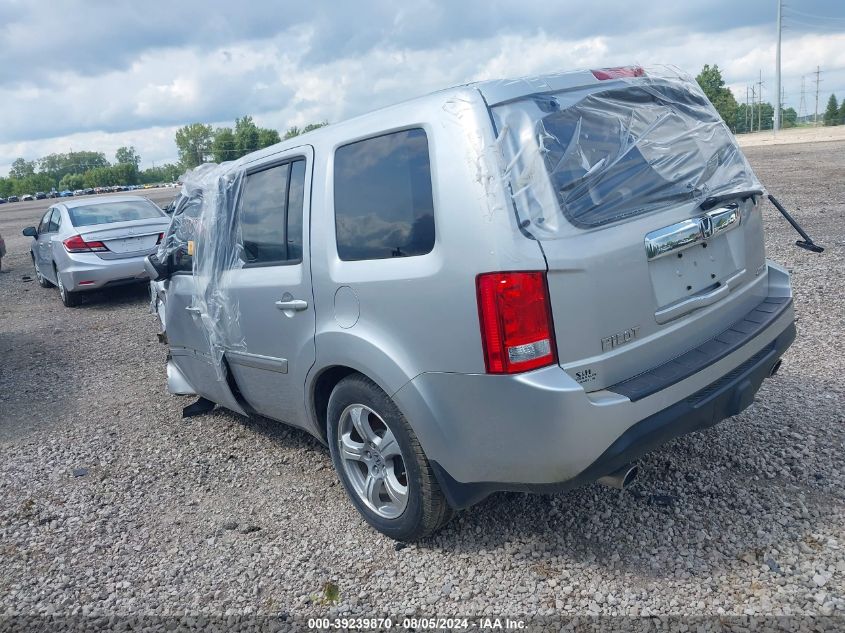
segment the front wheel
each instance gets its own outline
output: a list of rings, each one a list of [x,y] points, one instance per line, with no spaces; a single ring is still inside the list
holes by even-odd
[[[52,287],[53,284],[43,276],[36,261],[34,256],[32,257],[37,281],[40,287],[45,288]]]
[[[328,407],[328,439],[333,463],[348,494],[356,508],[370,525],[387,536],[400,541],[413,541],[428,536],[447,523],[453,514],[435,478],[430,465],[412,429],[393,401],[373,382],[361,375],[352,375],[339,382],[330,396]]]
[[[81,302],[81,298],[79,293],[69,291],[65,286],[57,269],[55,269],[57,282],[58,282],[58,287],[63,304],[67,307],[77,307]]]

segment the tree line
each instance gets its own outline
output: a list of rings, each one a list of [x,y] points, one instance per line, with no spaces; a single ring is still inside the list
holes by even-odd
[[[18,157],[12,164],[7,177],[0,177],[0,197],[48,192],[118,185],[134,185],[175,181],[187,170],[209,161],[222,162],[236,159],[251,152],[323,126],[328,122],[311,123],[303,127],[289,127],[282,138],[275,129],[257,127],[250,115],[235,119],[234,127],[219,127],[215,129],[209,125],[194,123],[179,128],[174,136],[180,158],[177,164],[169,163],[140,170],[141,157],[133,146],[121,147],[116,151],[114,161],[110,162],[103,152],[83,151],[50,154],[38,159],[29,161]]]
[[[221,162],[235,160],[247,154],[301,134],[328,125],[327,121],[309,124],[301,128],[294,126],[288,128],[283,137],[274,129],[257,127],[250,115],[235,119],[234,127],[219,127],[215,129],[210,125],[199,123],[192,123],[177,130],[175,140],[179,154],[180,163],[186,170],[207,162]]]
[[[706,64],[696,79],[705,94],[710,100],[722,118],[735,134],[761,130],[771,130],[773,126],[774,108],[772,104],[767,102],[749,104],[738,103],[731,90],[726,86],[718,66]],[[834,125],[845,124],[845,99],[839,105],[835,95],[831,95],[823,119],[824,125]],[[781,108],[781,127],[786,128],[795,127],[798,123],[798,115],[793,107]]]
[[[18,157],[12,164],[7,177],[0,177],[0,197],[17,196],[39,192],[49,192],[54,189],[60,191],[114,185],[132,185],[172,181],[178,178],[181,171],[178,165],[168,164],[140,170],[141,157],[133,146],[123,146],[116,151],[114,162],[110,162],[103,152],[87,151],[73,151],[65,153],[55,153],[30,161]]]

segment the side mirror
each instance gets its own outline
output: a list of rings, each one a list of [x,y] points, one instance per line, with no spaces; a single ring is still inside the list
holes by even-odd
[[[152,281],[161,281],[168,278],[170,275],[170,271],[167,262],[161,262],[158,258],[156,252],[145,257],[144,262],[144,268]]]
[[[22,232],[23,235],[28,237],[37,238],[38,234],[37,229],[34,227],[30,226],[23,229]]]

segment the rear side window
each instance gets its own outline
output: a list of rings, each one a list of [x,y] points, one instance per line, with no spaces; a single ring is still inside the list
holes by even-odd
[[[160,219],[167,216],[157,206],[146,200],[131,200],[74,207],[68,210],[72,225],[78,227],[129,221],[149,219]]]
[[[302,254],[304,185],[305,177],[305,161],[299,160],[291,163],[286,163],[248,174],[245,179],[239,214],[242,258],[248,265],[267,265],[277,263],[293,263],[301,261]]]
[[[432,251],[435,236],[431,174],[427,137],[423,129],[413,129],[363,140],[341,147],[335,152],[334,179],[335,216],[338,256],[345,261],[377,259],[422,255]]]

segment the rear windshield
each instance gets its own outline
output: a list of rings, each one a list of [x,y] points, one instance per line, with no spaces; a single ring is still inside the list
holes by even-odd
[[[154,219],[166,217],[164,213],[151,202],[143,201],[120,201],[84,206],[74,207],[68,210],[71,222],[75,227],[87,226],[137,220]]]
[[[543,162],[556,202],[564,216],[574,225],[587,228],[614,222],[672,205],[733,191],[752,189],[759,186],[747,162],[716,111],[700,91],[685,84],[653,82],[642,85],[632,84],[592,93],[577,100],[570,94],[535,96],[507,105],[502,109],[519,110],[520,117],[510,119],[534,127],[530,138]],[[518,153],[526,154],[524,144]],[[509,130],[519,135],[523,130]]]

